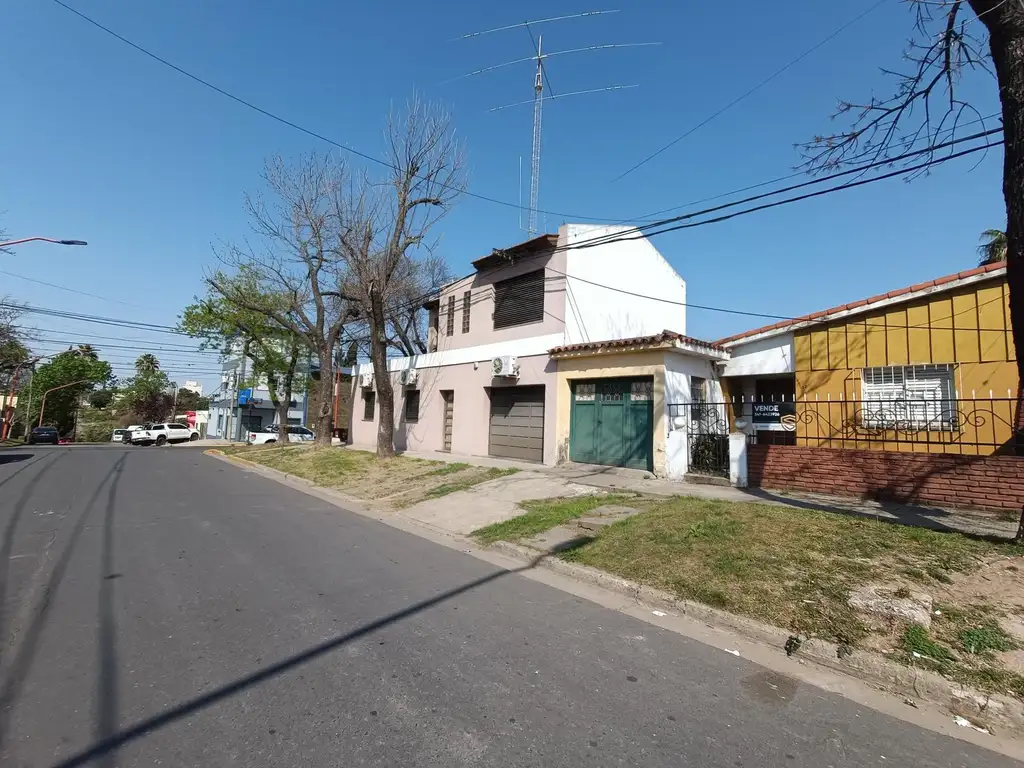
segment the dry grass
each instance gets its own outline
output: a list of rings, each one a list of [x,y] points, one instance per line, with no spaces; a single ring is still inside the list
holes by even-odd
[[[898,588],[902,582],[895,569],[912,570],[934,584],[980,567],[988,558],[1020,553],[1017,547],[962,536],[809,510],[688,498],[681,498],[653,506],[649,512],[608,528],[592,542],[567,556],[578,561],[674,592],[680,597],[701,601],[799,632],[851,644],[865,636],[867,630],[845,603],[852,587],[881,580]]]
[[[626,503],[635,508],[642,508],[646,503],[631,495],[593,495],[560,499],[533,500],[520,502],[519,506],[526,510],[525,514],[478,529],[471,534],[482,543],[489,544],[500,540],[511,541],[520,541],[581,517],[601,506]]]
[[[895,659],[930,667],[946,675],[986,689],[1024,695],[1024,678],[1001,667],[997,655],[1018,645],[997,623],[1004,607],[979,605],[973,596],[957,593],[957,583],[970,583],[970,575],[1020,557],[1024,550],[1013,544],[817,511],[689,498],[680,498],[652,506],[649,511],[604,529],[594,540],[562,556],[691,599],[738,613],[805,635],[847,644],[890,649]],[[867,584],[885,584],[898,594],[924,589],[944,601],[930,633],[898,627],[890,635],[873,633],[847,604],[851,588]],[[914,647],[926,643],[929,655]]]
[[[309,480],[317,485],[337,489],[357,498],[373,502],[379,506],[406,507],[427,499],[438,498],[518,471],[479,467],[461,463],[447,463],[400,456],[381,460],[372,453],[344,448],[277,445],[228,448],[225,453]]]

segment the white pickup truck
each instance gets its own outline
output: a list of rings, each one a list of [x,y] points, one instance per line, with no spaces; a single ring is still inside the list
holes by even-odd
[[[276,443],[279,438],[279,429],[277,425],[272,425],[256,430],[249,431],[247,435],[247,442],[252,445],[269,444]],[[296,425],[287,427],[289,442],[312,442],[315,438],[315,433],[305,427]]]
[[[179,423],[159,423],[143,425],[140,427],[130,428],[130,441],[132,445],[154,445],[161,446],[168,443],[178,443],[194,441],[199,439],[199,431]]]

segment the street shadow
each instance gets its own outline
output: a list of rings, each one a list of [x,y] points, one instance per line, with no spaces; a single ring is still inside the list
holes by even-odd
[[[412,617],[426,610],[500,579],[532,570],[551,555],[543,553],[526,564],[511,570],[499,570],[361,626],[351,631],[325,641],[243,677],[188,700],[125,728],[98,739],[93,745],[55,764],[53,768],[74,768],[114,755],[120,748],[153,732],[186,718],[219,702],[268,681],[386,627]]]
[[[9,482],[19,474],[34,465],[53,455],[54,454],[46,453],[36,456],[35,455],[35,460],[27,462],[16,469],[9,475],[1,480],[0,481],[0,486],[2,486]],[[24,454],[25,458],[33,457],[33,454]],[[67,452],[63,452],[56,455],[63,455]]]
[[[2,451],[0,454],[0,465],[22,461],[32,458],[36,454],[26,453],[17,453]]]
[[[117,623],[114,602],[115,579],[121,575],[114,571],[114,519],[116,507],[116,493],[127,454],[114,467],[114,474],[109,486],[102,530],[102,542],[99,575],[97,649],[97,677],[95,738],[100,741],[110,738],[117,730],[119,719]],[[116,768],[116,753],[112,751],[99,759],[98,764],[107,768]]]
[[[7,638],[6,624],[7,618],[5,609],[10,565],[14,541],[20,519],[29,500],[42,478],[64,454],[55,454],[53,459],[40,470],[28,483],[15,504],[4,530],[2,543],[0,543],[0,638]],[[40,462],[44,457],[40,458],[21,467],[14,473],[15,475]],[[3,744],[3,710],[0,708],[0,749]],[[10,480],[13,475],[4,481]]]
[[[581,535],[573,539],[555,544],[548,550],[547,555],[553,555],[564,554],[579,550],[596,539],[596,537],[588,535]]]
[[[63,579],[72,555],[83,532],[90,513],[105,486],[113,478],[110,489],[111,499],[128,454],[124,454],[103,478],[89,499],[70,534],[68,541],[53,569],[42,593],[43,598],[22,638],[0,691],[0,752],[2,752],[8,733],[8,719],[39,649],[41,634],[47,623],[55,601],[54,596]],[[46,469],[51,468],[56,461],[49,463]],[[101,715],[105,706],[101,703]],[[30,494],[26,492],[26,500]],[[38,481],[39,475],[33,481]]]

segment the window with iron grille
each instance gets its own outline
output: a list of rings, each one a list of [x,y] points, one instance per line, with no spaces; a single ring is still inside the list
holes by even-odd
[[[462,320],[462,333],[464,334],[470,331],[471,292],[471,291],[466,290],[463,295]]]
[[[405,394],[405,420],[408,422],[414,422],[418,421],[419,410],[420,406],[420,390],[407,390]]]
[[[957,428],[957,406],[954,376],[955,365],[950,364],[869,367],[862,370],[861,422],[865,427],[886,429],[948,430]]]
[[[374,419],[375,401],[375,392],[371,391],[365,391],[363,394],[363,421],[371,421]]]
[[[494,305],[493,326],[494,330],[543,321],[544,314],[544,270],[541,269],[494,283]]]
[[[454,323],[455,301],[454,295],[450,295],[448,298],[447,307],[446,330],[446,335],[450,337],[450,336],[454,335]]]

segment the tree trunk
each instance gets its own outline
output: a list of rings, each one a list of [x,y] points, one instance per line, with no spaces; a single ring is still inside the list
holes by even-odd
[[[278,439],[281,444],[289,442],[288,423],[288,415],[293,395],[294,380],[299,351],[297,344],[293,342],[289,350],[289,364],[284,376],[283,395],[280,402],[275,402],[278,424]]]
[[[1007,243],[1006,261],[1010,316],[1019,381],[1024,383],[1024,359],[1021,354],[1024,349],[1024,262],[1020,259],[1024,245],[1024,9],[1016,3],[1005,4],[1001,10],[990,2],[972,1],[972,7],[989,29],[991,53],[998,83],[1003,122],[1004,148],[1003,188],[1007,219],[1006,235]],[[1023,507],[1016,540],[1024,540],[1024,509]],[[1018,409],[1022,406],[1018,387]]]
[[[370,287],[370,309],[369,325],[371,348],[371,358],[373,365],[375,386],[379,411],[377,442],[377,458],[394,457],[394,388],[391,381],[387,359],[387,331],[383,299],[375,285]]]
[[[315,445],[320,446],[331,446],[333,435],[333,420],[332,416],[334,369],[333,346],[329,341],[316,349],[319,362],[320,377],[316,387],[318,403],[317,410],[314,416],[315,420]]]

